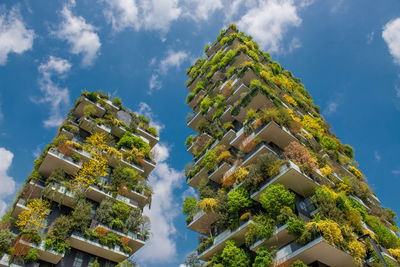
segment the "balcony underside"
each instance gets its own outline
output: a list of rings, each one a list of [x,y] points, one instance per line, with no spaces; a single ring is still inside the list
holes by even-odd
[[[235,240],[237,246],[241,246],[245,241],[245,235],[248,229],[248,226],[253,223],[252,221],[248,221],[243,225],[238,228],[227,235],[225,237],[218,240],[218,235],[214,240],[214,244],[203,252],[203,253],[199,255],[200,260],[208,261],[213,255],[217,253],[221,253],[225,246],[225,243],[229,240]]]
[[[188,182],[189,185],[195,188],[197,188],[198,185],[203,178],[207,178],[208,174],[206,169],[204,166],[196,175],[189,179]]]
[[[196,219],[196,215],[193,221],[186,227],[198,233],[208,236],[210,236],[211,230],[211,225],[217,220],[218,216],[218,214],[211,212],[208,213],[201,211],[201,215],[197,218]]]
[[[285,224],[275,230],[273,235],[271,238],[267,239],[260,240],[254,243],[250,248],[251,250],[255,252],[260,246],[264,246],[269,249],[279,249],[296,239],[295,238],[295,237],[287,232],[287,224]]]
[[[159,137],[153,135],[147,132],[143,129],[139,127],[137,127],[136,132],[136,134],[143,137],[149,141],[149,146],[153,148],[159,141]]]
[[[63,155],[57,151],[49,150],[39,168],[39,172],[45,177],[49,177],[49,176],[55,169],[59,168],[63,168],[63,170],[67,173],[71,175],[73,175],[79,170],[80,166],[80,165],[77,164],[68,159]]]
[[[81,100],[81,101],[75,109],[73,113],[74,116],[78,118],[82,117],[84,114],[84,108],[89,105],[93,105],[96,111],[95,116],[98,117],[102,117],[105,113],[106,112],[105,108],[96,103],[93,102],[84,97]]]
[[[287,246],[278,251],[275,261],[275,266],[288,266],[295,261],[300,260],[306,264],[310,264],[316,261],[318,261],[332,267],[354,267],[358,266],[354,262],[352,256],[345,252],[327,243],[321,236],[308,244],[293,251]],[[279,256],[284,253],[283,257]],[[287,251],[290,254],[286,254]]]
[[[257,110],[265,108],[271,108],[275,107],[275,104],[267,97],[262,93],[261,92],[257,92],[255,96],[252,97],[250,102],[247,106],[243,107],[241,107],[239,114],[235,116],[235,120],[236,119],[242,123],[244,123],[246,119],[246,117],[248,110],[252,109]]]
[[[212,138],[209,134],[205,133],[203,133],[196,138],[196,139],[188,149],[187,151],[192,154],[194,155],[198,152],[202,150],[203,148]]]
[[[263,186],[258,191],[251,195],[251,198],[259,202],[261,196],[271,184],[281,184],[297,193],[305,198],[310,196],[314,193],[314,189],[318,186],[312,179],[301,172],[297,165],[289,161],[290,167],[282,166],[283,170],[275,177],[269,181]]]
[[[229,163],[223,162],[216,170],[209,175],[209,179],[210,179],[218,183],[221,183],[221,181],[224,175],[231,167],[231,165]]]
[[[99,257],[101,257],[111,261],[118,262],[125,260],[129,255],[129,254],[111,249],[96,242],[88,240],[82,237],[81,237],[74,234],[70,236],[70,243],[71,247]]]

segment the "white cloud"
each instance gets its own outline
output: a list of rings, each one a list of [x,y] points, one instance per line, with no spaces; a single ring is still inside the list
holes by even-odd
[[[167,154],[168,148],[165,144],[157,144],[154,149],[159,152],[155,154],[164,155],[158,158],[158,163],[156,167],[149,177],[149,182],[153,189],[153,196],[150,210],[145,207],[144,214],[150,217],[152,223],[151,236],[144,247],[135,254],[135,258],[140,262],[164,263],[174,260],[176,253],[176,242],[175,238],[176,234],[176,229],[174,225],[174,220],[180,213],[180,209],[179,204],[176,200],[174,194],[174,190],[180,187],[184,180],[184,175],[182,171],[178,171],[170,167],[165,161],[167,160],[169,152]]]
[[[373,30],[372,32],[368,33],[367,36],[367,43],[368,45],[371,44],[374,39],[375,33]]]
[[[138,15],[138,8],[135,0],[105,0],[104,2],[108,5],[108,9],[104,9],[104,12],[107,22],[111,24],[114,31],[121,31],[126,28],[131,27],[138,31],[140,25]]]
[[[5,65],[7,61],[8,55],[11,53],[21,54],[26,51],[31,49],[33,45],[33,41],[35,37],[34,31],[26,28],[21,15],[19,9],[15,7],[10,10],[8,14],[4,6],[0,6],[0,65]]]
[[[390,54],[393,56],[394,60],[395,63],[400,65],[400,18],[397,18],[393,20],[388,22],[383,28],[382,37],[388,45]]]
[[[376,161],[379,162],[380,162],[382,158],[381,157],[380,153],[378,151],[374,151],[374,156]]]
[[[264,1],[260,0],[257,5],[247,10],[237,23],[238,27],[242,30],[251,35],[259,42],[261,46],[269,52],[273,52],[277,53],[283,50],[281,43],[287,31],[291,28],[301,26],[302,21],[298,14],[298,9],[304,6],[305,1],[297,1],[295,5],[295,0],[284,0],[280,1],[276,0],[266,0]]]
[[[107,7],[103,10],[108,23],[112,24],[113,30],[118,32],[130,27],[136,31],[141,29],[152,30],[159,30],[164,34],[168,32],[171,23],[179,18],[182,11],[178,4],[178,0],[104,0]]]
[[[216,11],[223,8],[224,6],[222,2],[222,0],[187,0],[185,1],[187,5],[184,12],[186,17],[193,19],[197,21],[202,20],[208,20],[209,16],[210,16]],[[227,10],[231,10],[230,6]]]
[[[52,76],[57,75],[62,78],[64,77],[71,67],[71,65],[67,60],[51,56],[50,56],[48,62],[40,64],[38,69],[40,74],[39,82],[39,86],[40,90],[43,94],[43,96],[39,98],[31,98],[36,103],[46,103],[50,108],[50,117],[44,121],[44,127],[58,127],[61,123],[64,116],[63,111],[64,113],[69,106],[69,92],[67,88],[61,88],[58,84],[54,82]]]
[[[13,157],[14,156],[12,152],[2,147],[0,147],[0,200],[0,216],[3,216],[6,210],[7,206],[7,204],[5,198],[13,194],[15,190],[16,184],[12,177],[8,176],[8,174],[7,173],[12,163]]]
[[[392,174],[396,175],[400,175],[400,169],[394,169],[396,170],[392,170]]]
[[[141,114],[148,118],[150,121],[150,125],[156,128],[158,133],[160,133],[165,126],[161,123],[155,120],[154,115],[151,110],[150,106],[146,103],[144,102],[140,102],[139,104],[139,108],[136,112],[136,113]]]
[[[189,60],[189,54],[183,50],[177,51],[172,50],[168,50],[167,55],[158,62],[158,67],[156,68],[149,81],[149,89],[148,94],[152,94],[154,90],[158,90],[162,88],[162,83],[160,80],[160,76],[165,76],[171,68],[180,69],[181,64]],[[158,59],[153,58],[149,65],[152,66],[156,65]]]
[[[74,16],[71,11],[69,6],[65,5],[62,10],[61,13],[63,20],[58,29],[55,33],[57,37],[68,42],[71,46],[70,51],[73,54],[83,54],[82,65],[84,66],[88,66],[92,65],[94,60],[97,56],[101,45],[99,36],[96,32],[96,28],[92,25],[87,23],[83,17],[79,16]]]
[[[171,67],[175,67],[175,68],[179,69],[181,64],[188,59],[188,54],[184,51],[177,51],[169,50],[166,57],[161,60],[159,65],[159,69],[162,74],[166,74]]]
[[[324,113],[328,115],[330,115],[334,113],[335,112],[336,112],[338,105],[339,104],[335,101],[331,101],[333,102],[328,103],[327,108]]]

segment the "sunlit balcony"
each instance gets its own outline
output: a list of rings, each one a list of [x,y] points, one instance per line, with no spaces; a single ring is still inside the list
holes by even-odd
[[[229,240],[235,240],[237,246],[241,246],[245,241],[245,235],[248,229],[249,225],[254,223],[253,221],[249,220],[243,224],[233,231],[229,229],[226,230],[215,237],[212,245],[199,255],[200,260],[208,261],[213,255],[217,253],[221,253],[225,246],[225,243]]]
[[[20,198],[16,204],[14,209],[11,214],[12,217],[17,219],[19,214],[23,213],[22,212],[22,211],[27,210],[27,211],[30,209],[25,206],[26,202],[24,199]]]
[[[197,104],[198,104],[200,99],[202,99],[202,97],[207,93],[203,90],[200,90],[193,98],[188,104],[189,108],[194,109]]]
[[[136,130],[136,134],[140,136],[145,138],[145,140],[148,140],[149,146],[153,148],[159,141],[159,137],[152,134],[146,131],[140,127],[137,127]]]
[[[307,197],[311,196],[314,192],[315,188],[320,185],[312,179],[301,171],[299,167],[294,162],[288,161],[289,167],[285,164],[281,166],[280,173],[273,178],[267,181],[265,185],[264,185],[256,192],[251,195],[251,198],[259,202],[261,196],[271,184],[283,184],[287,188],[292,190],[303,197]]]
[[[278,250],[276,254],[274,266],[288,266],[295,261],[300,260],[304,263],[308,265],[314,262],[318,261],[328,266],[335,267],[354,267],[358,266],[355,264],[351,255],[330,244],[324,239],[320,237],[303,246],[295,242],[293,242]]]
[[[249,103],[244,107],[241,107],[239,112],[240,113],[233,117],[242,123],[244,123],[246,119],[246,117],[248,110],[252,109],[257,110],[264,108],[271,108],[275,107],[275,104],[266,96],[261,92],[259,90],[251,99]]]
[[[63,168],[63,170],[67,173],[71,175],[75,174],[78,171],[82,164],[81,162],[74,162],[71,157],[65,155],[52,148],[51,148],[46,155],[42,163],[39,168],[39,172],[45,177],[48,177],[55,169],[59,168]]]
[[[99,187],[95,185],[91,185],[89,189],[86,193],[86,195],[88,198],[100,203],[105,199],[115,199],[120,201],[128,205],[133,208],[138,208],[139,206],[138,202],[134,200],[124,196],[118,194],[114,197],[111,193],[108,193],[104,191]]]
[[[283,150],[289,143],[293,141],[297,141],[297,138],[292,135],[288,130],[283,127],[281,127],[273,121],[272,121],[256,130],[249,135],[246,135],[243,127],[236,133],[235,137],[231,140],[230,145],[231,145],[239,149],[239,148],[242,143],[244,139],[248,138],[249,140],[254,138],[258,138],[263,141],[267,143],[273,143],[277,145]]]
[[[189,148],[186,150],[190,153],[194,155],[197,153],[195,152],[201,151],[203,148],[212,138],[209,134],[205,133],[200,134],[202,135],[197,136],[195,141],[193,141]]]
[[[97,113],[93,114],[97,117],[103,117],[106,111],[106,109],[98,103],[95,103],[83,96],[82,96],[79,103],[76,107],[73,112],[73,116],[80,118],[84,115],[84,108],[89,105],[93,105]]]
[[[123,233],[123,232],[112,229],[104,225],[100,224],[96,224],[96,225],[94,228],[94,229],[99,228],[103,228],[110,232],[112,232],[121,237],[124,237],[128,239],[129,240],[128,245],[132,250],[133,254],[134,253],[143,246],[145,245],[145,241],[141,237],[134,233],[130,232],[128,232],[128,234]]]
[[[189,225],[186,227],[201,234],[205,235],[210,236],[211,232],[211,225],[217,220],[218,216],[219,215],[214,212],[209,212],[207,213],[202,210],[200,210],[194,215],[193,219]]]
[[[60,254],[56,252],[53,250],[46,250],[44,246],[45,241],[42,241],[40,245],[39,246],[30,242],[27,242],[21,239],[18,240],[19,243],[29,247],[35,248],[38,250],[39,254],[39,259],[53,264],[57,264],[64,256],[64,254]]]
[[[88,118],[82,118],[80,123],[80,127],[84,130],[91,133],[94,132],[99,133],[110,134],[112,129],[104,125],[98,125],[96,121],[87,119]]]
[[[128,162],[128,161],[122,158],[118,158],[114,156],[110,156],[112,157],[108,157],[108,161],[109,165],[113,168],[116,168],[120,166],[123,167],[131,168],[138,172],[139,174],[144,175],[145,172],[143,168],[140,166],[132,162]]]
[[[129,257],[129,254],[123,251],[121,247],[118,246],[110,247],[100,244],[99,242],[87,239],[84,235],[76,232],[71,235],[69,240],[71,247],[85,252],[89,254],[97,256],[115,262],[119,262],[124,260]]]
[[[292,235],[288,233],[287,228],[287,224],[284,225],[276,228],[272,236],[268,239],[264,239],[256,241],[249,249],[255,252],[259,247],[263,246],[270,249],[278,249],[291,242],[295,240],[295,236]]]

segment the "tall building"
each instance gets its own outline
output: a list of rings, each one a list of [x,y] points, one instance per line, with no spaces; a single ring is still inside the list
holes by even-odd
[[[0,235],[0,248],[2,255],[0,266],[66,266],[113,266],[123,261],[142,247],[149,236],[149,218],[142,215],[143,208],[151,203],[152,191],[147,182],[148,175],[156,167],[151,155],[151,149],[159,140],[156,129],[149,126],[149,120],[142,115],[138,115],[123,107],[120,98],[111,99],[101,92],[85,92],[76,100],[75,105],[59,129],[56,137],[35,161],[34,169],[27,179],[10,210],[2,219]]]
[[[187,151],[194,155],[193,160],[185,169],[188,184],[199,191],[198,197],[186,197],[182,210],[187,216],[187,227],[200,234],[196,257],[212,266],[362,266],[383,266],[371,243],[371,238],[377,242],[379,251],[390,266],[397,266],[400,259],[400,242],[397,234],[396,215],[392,210],[381,207],[379,200],[366,183],[366,179],[354,160],[352,147],[341,143],[331,130],[301,82],[276,62],[272,62],[268,53],[262,52],[252,38],[237,30],[235,25],[230,25],[227,30],[223,30],[215,42],[205,48],[206,58],[199,59],[186,71],[189,77],[187,102],[194,114],[189,114],[187,125],[198,133],[188,137],[186,141]]]

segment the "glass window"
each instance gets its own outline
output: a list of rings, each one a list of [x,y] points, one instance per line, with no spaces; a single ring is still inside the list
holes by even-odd
[[[82,252],[77,252],[77,253],[74,260],[73,265],[73,267],[82,267],[83,263],[83,258],[84,256]]]

